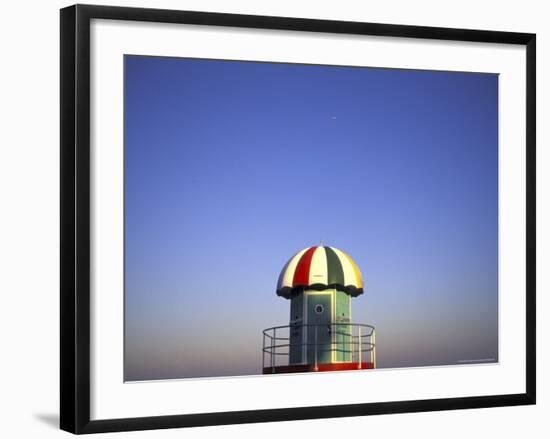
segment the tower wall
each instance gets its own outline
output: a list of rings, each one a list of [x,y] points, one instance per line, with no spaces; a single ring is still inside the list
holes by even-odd
[[[290,311],[290,333],[289,364],[303,364],[303,355],[304,349],[302,345],[303,341],[304,333],[302,326],[301,326],[304,322],[304,293],[299,293],[291,298]]]
[[[351,323],[351,297],[343,291],[336,291],[336,302],[334,323],[340,324],[334,327],[335,331],[334,337],[336,353],[335,351],[334,361],[339,362],[346,362],[352,360],[352,349],[351,326],[343,325],[346,323]]]
[[[351,327],[344,324],[351,323],[351,297],[343,291],[333,290],[318,291],[312,290],[307,290],[292,296],[290,305],[289,364],[312,364],[316,358],[319,363],[348,362],[352,360],[352,346]],[[318,305],[322,306],[322,311],[318,312],[321,308],[316,311]],[[315,353],[315,344],[317,340],[317,353]],[[330,325],[336,322],[343,325]],[[306,324],[319,326],[301,326]]]

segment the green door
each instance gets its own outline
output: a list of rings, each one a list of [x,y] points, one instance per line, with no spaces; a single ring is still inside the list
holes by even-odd
[[[332,294],[325,293],[321,294],[312,293],[307,295],[307,321],[308,325],[307,334],[307,358],[309,364],[320,364],[332,362],[332,329],[330,325],[332,320]]]

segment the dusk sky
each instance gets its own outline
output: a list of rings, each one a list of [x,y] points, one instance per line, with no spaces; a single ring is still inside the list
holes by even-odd
[[[378,368],[461,364],[498,359],[498,75],[484,74],[125,56],[125,380],[261,374],[261,329],[288,324],[290,302],[275,295],[278,274],[289,258],[302,248],[322,243],[347,252],[361,269],[365,283],[365,294],[351,300],[353,322],[375,325]]]

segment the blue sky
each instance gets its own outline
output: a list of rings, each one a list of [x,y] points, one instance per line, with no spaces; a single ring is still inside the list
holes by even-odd
[[[277,278],[286,261],[300,249],[322,242],[348,252],[362,271],[366,285],[365,294],[352,300],[353,321],[377,326],[377,358],[379,368],[455,364],[463,360],[498,358],[498,75],[483,74],[125,56],[125,376],[127,380],[258,374],[261,367],[261,329],[289,323],[289,302],[275,295]]]

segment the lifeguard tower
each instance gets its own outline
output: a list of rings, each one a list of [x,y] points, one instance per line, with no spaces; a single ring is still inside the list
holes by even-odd
[[[351,303],[353,298],[363,294],[363,281],[360,271],[354,261],[345,253],[333,247],[320,245],[303,249],[292,257],[284,267],[279,276],[276,294],[290,301],[290,325],[272,327],[263,331],[263,346],[262,353],[264,374],[275,373],[307,372],[364,369],[376,368],[375,335],[375,328],[370,325],[351,322]]]

